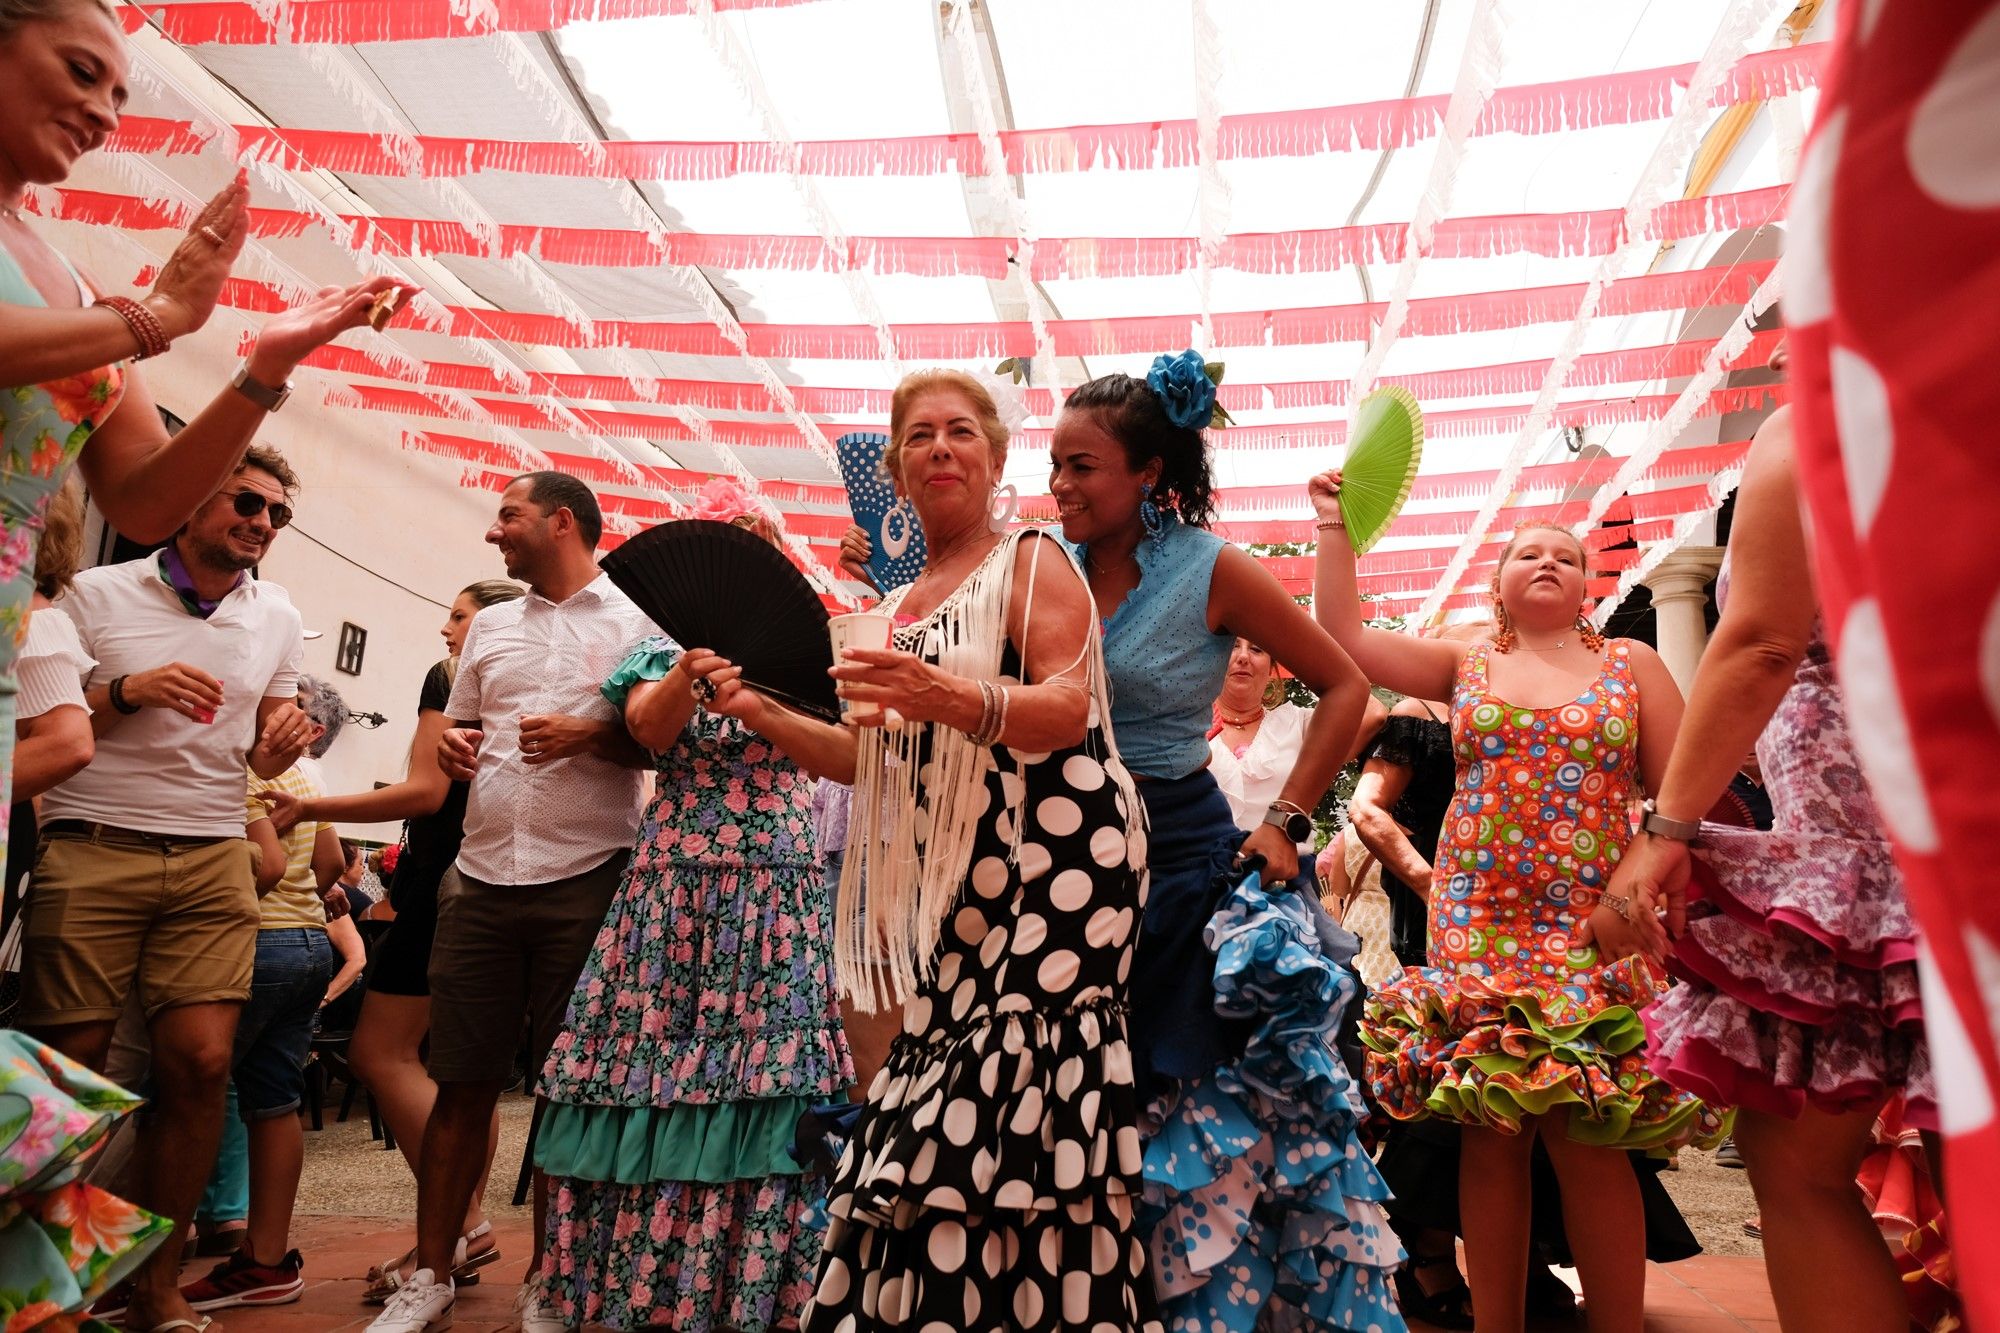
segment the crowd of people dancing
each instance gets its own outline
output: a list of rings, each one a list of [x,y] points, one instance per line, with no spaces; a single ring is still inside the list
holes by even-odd
[[[1869,1212],[1881,1118],[1928,1141],[1940,1122],[1918,974],[1923,941],[1834,671],[1788,407],[1757,431],[1738,495],[1718,627],[1686,697],[1651,646],[1602,634],[1590,615],[1591,546],[1568,529],[1525,524],[1496,543],[1485,614],[1410,634],[1369,625],[1333,470],[1299,483],[1317,554],[1310,607],[1213,527],[1216,387],[1193,351],[1074,387],[1053,423],[1050,527],[995,516],[1010,438],[1002,385],[958,370],[919,370],[895,387],[883,471],[926,545],[920,574],[879,594],[890,643],[829,655],[842,721],[787,707],[712,647],[667,638],[598,567],[603,518],[590,486],[557,470],[513,478],[485,535],[505,574],[460,591],[442,628],[447,654],[421,682],[403,780],[340,795],[317,769],[347,713],[333,688],[303,673],[303,622],[282,587],[257,576],[306,482],[256,435],[308,353],[381,317],[387,279],[332,290],[267,320],[234,381],[170,439],[135,364],[205,324],[248,231],[241,175],[206,207],[144,301],[106,296],[20,218],[23,189],[56,181],[116,123],[125,38],[95,0],[0,8],[0,397],[12,830],[7,917],[19,925],[19,998],[0,1040],[0,1309],[9,1333],[96,1319],[157,1333],[207,1329],[212,1311],[297,1300],[307,1259],[292,1243],[308,1050],[319,1012],[366,973],[350,1058],[418,1182],[411,1245],[365,1275],[375,1333],[444,1329],[463,1285],[510,1258],[524,1265],[515,1314],[521,1329],[1401,1329],[1406,1319],[1505,1333],[1575,1300],[1549,1265],[1574,1266],[1597,1333],[1643,1328],[1647,1266],[1697,1249],[1657,1174],[1675,1153],[1732,1143],[1749,1170],[1779,1320],[1789,1330],[1906,1328],[1909,1266]],[[523,1053],[536,1096],[533,1252],[503,1257],[483,1204],[503,1096]],[[363,950],[364,865],[337,826],[403,820],[382,933]],[[80,571],[82,497],[73,469],[108,522],[157,551]],[[711,484],[696,511],[783,546],[782,517],[730,482]],[[1728,791],[1756,770],[1769,815],[1734,819]],[[1348,765],[1359,773],[1330,838],[1315,813]],[[857,526],[841,545],[847,572],[866,582],[871,538]]]

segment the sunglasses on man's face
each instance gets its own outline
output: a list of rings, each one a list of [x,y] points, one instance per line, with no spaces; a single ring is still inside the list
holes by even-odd
[[[263,495],[253,490],[245,490],[234,493],[233,506],[236,515],[248,518],[268,510],[268,522],[274,530],[284,529],[289,523],[293,515],[291,507],[282,502],[271,502]]]

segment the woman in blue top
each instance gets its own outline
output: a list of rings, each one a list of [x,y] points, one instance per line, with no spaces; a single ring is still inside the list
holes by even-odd
[[[1296,824],[1317,802],[1343,762],[1369,696],[1367,681],[1342,649],[1253,557],[1207,530],[1215,504],[1204,430],[1213,421],[1215,392],[1197,352],[1157,358],[1146,381],[1116,373],[1087,382],[1070,395],[1052,436],[1051,492],[1104,624],[1114,733],[1148,812],[1150,884],[1133,980],[1133,1041],[1149,1096],[1145,1175],[1155,1279],[1171,1327],[1196,1318],[1203,1329],[1248,1329],[1274,1300],[1326,1326],[1400,1328],[1385,1279],[1400,1257],[1378,1208],[1386,1192],[1352,1135],[1360,1097],[1332,1048],[1331,1030],[1357,985],[1343,965],[1355,946],[1322,914],[1312,894],[1239,892],[1220,902],[1216,877],[1243,856],[1261,855],[1274,888],[1299,874]],[[1295,766],[1266,822],[1245,837],[1207,766],[1210,715],[1238,635],[1257,644],[1320,696]]]

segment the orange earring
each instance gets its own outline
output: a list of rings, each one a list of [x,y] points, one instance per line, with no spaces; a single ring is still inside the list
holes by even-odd
[[[1574,625],[1584,647],[1593,652],[1601,652],[1605,643],[1604,637],[1591,622],[1580,607]]]
[[[1492,598],[1493,616],[1498,631],[1493,640],[1493,649],[1503,654],[1511,653],[1517,645],[1517,636],[1503,602],[1495,591]]]

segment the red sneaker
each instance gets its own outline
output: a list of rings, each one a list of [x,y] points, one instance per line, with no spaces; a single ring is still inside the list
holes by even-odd
[[[182,1287],[181,1294],[197,1312],[239,1306],[264,1306],[296,1302],[303,1292],[302,1259],[299,1251],[292,1250],[276,1265],[258,1265],[248,1252],[240,1251],[226,1259],[201,1279]]]

